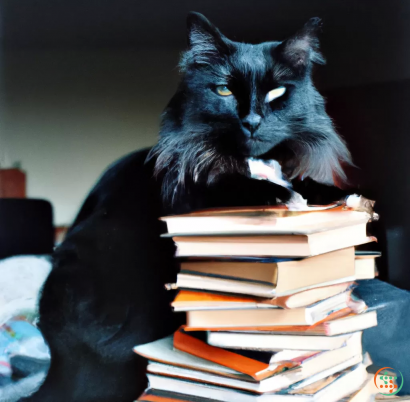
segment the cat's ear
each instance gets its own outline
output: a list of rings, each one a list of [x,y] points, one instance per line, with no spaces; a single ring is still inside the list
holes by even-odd
[[[294,35],[284,41],[276,48],[276,52],[278,52],[283,62],[284,62],[296,71],[300,73],[306,71],[311,63],[324,64],[325,60],[319,51],[319,45],[318,34],[322,26],[321,20],[318,18],[312,18],[307,22],[303,28]]]
[[[192,61],[199,64],[209,64],[216,57],[218,57],[222,54],[227,52],[229,47],[227,38],[205,17],[201,14],[196,12],[189,12],[187,19],[187,31],[189,51]]]

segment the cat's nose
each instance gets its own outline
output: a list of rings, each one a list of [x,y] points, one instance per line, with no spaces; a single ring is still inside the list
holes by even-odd
[[[250,132],[251,136],[252,136],[255,131],[257,130],[260,125],[262,119],[261,116],[255,113],[251,113],[245,117],[242,121],[243,126]]]

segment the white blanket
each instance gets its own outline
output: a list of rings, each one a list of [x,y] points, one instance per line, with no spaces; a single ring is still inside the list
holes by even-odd
[[[41,289],[51,270],[51,262],[48,257],[26,256],[19,256],[0,260],[0,326],[14,316],[21,315],[25,315],[34,320],[38,314],[38,302]]]
[[[0,327],[12,318],[18,316],[24,316],[30,321],[34,323],[38,317],[38,303],[41,293],[41,289],[51,270],[52,266],[50,258],[46,257],[28,256],[20,256],[6,259],[0,261]],[[38,389],[45,379],[47,372],[43,370],[16,381],[10,381],[0,386],[0,402],[15,402],[31,394]],[[19,342],[15,346],[20,354],[27,356],[33,356],[37,358],[49,358],[48,348],[42,339],[38,337]],[[0,350],[0,360],[7,360],[8,351],[4,350]]]

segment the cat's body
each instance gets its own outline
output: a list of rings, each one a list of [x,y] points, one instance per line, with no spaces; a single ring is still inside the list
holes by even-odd
[[[206,19],[193,13],[189,20],[189,47],[181,63],[183,76],[180,87],[164,113],[159,144],[151,152],[144,150],[129,155],[111,167],[90,194],[63,243],[54,253],[54,268],[45,285],[40,307],[40,327],[51,349],[52,360],[50,372],[45,383],[29,401],[34,402],[128,402],[136,398],[145,387],[144,362],[132,354],[132,346],[160,338],[174,331],[184,317],[171,312],[169,305],[172,295],[165,291],[164,284],[175,280],[177,267],[173,259],[174,248],[171,241],[159,238],[165,230],[158,218],[165,213],[185,212],[199,208],[233,205],[263,205],[286,201],[291,193],[285,188],[268,182],[251,179],[246,161],[249,156],[279,160],[288,178],[308,177],[328,185],[344,179],[342,163],[350,163],[350,156],[343,142],[334,131],[332,124],[324,109],[324,103],[311,81],[312,63],[321,62],[315,32],[317,21],[312,21],[298,34],[286,41],[254,45],[234,43],[225,38]],[[340,196],[335,193],[320,201],[325,202]]]
[[[182,317],[172,314],[169,304],[171,295],[164,290],[164,283],[175,280],[176,268],[172,260],[174,248],[171,242],[159,239],[163,228],[158,218],[161,213],[161,199],[158,184],[153,178],[152,166],[144,165],[148,150],[143,150],[129,155],[109,168],[86,201],[64,242],[54,253],[54,267],[45,285],[40,305],[40,328],[51,348],[51,367],[46,382],[33,397],[33,401],[50,402],[133,401],[145,385],[144,373],[145,363],[132,352],[133,346],[162,337],[173,331]]]

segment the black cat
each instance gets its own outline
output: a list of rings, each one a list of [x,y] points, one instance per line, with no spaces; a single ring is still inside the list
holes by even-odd
[[[324,101],[313,85],[311,75],[313,64],[323,62],[316,35],[320,20],[313,19],[296,35],[282,42],[270,42],[254,45],[234,42],[226,38],[200,14],[191,13],[188,18],[188,48],[181,60],[182,79],[179,88],[163,114],[159,143],[153,149],[135,152],[111,166],[87,198],[64,242],[54,253],[54,268],[45,285],[40,306],[40,327],[51,349],[51,367],[44,385],[28,400],[42,402],[129,402],[137,398],[146,385],[144,372],[145,363],[132,353],[132,346],[152,341],[173,332],[185,317],[171,312],[169,304],[173,296],[164,290],[164,283],[175,281],[177,268],[173,259],[174,247],[171,241],[159,238],[164,229],[158,219],[161,215],[215,206],[272,204],[287,201],[291,195],[288,189],[269,182],[250,179],[247,157],[279,160],[288,180],[306,179],[295,184],[302,193],[308,191],[309,178],[326,185],[341,184],[345,179],[342,166],[350,163],[350,155],[344,143],[336,133],[324,107]],[[328,187],[330,200],[342,197],[333,187]]]

